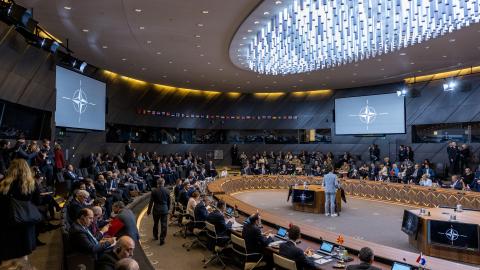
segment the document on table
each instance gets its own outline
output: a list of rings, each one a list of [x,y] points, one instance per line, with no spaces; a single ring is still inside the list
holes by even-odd
[[[320,264],[321,265],[332,261],[332,259],[324,259],[323,258],[313,261],[317,264]]]

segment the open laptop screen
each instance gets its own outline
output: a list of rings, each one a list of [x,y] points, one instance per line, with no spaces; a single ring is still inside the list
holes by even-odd
[[[330,253],[332,252],[334,248],[334,244],[326,241],[323,241],[320,247],[320,250],[324,252]]]
[[[287,235],[287,229],[286,229],[282,227],[281,226],[278,230],[277,235],[280,237],[286,237]]]
[[[397,262],[393,262],[395,263],[393,264],[391,270],[412,270],[412,267],[409,265]]]

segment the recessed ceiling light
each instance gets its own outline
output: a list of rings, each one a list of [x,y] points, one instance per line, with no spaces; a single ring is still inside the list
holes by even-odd
[[[198,23],[197,26],[199,27],[203,27],[205,25],[201,23]]]
[[[219,68],[218,71],[223,71],[223,68]]]
[[[195,35],[196,38],[200,38],[202,36],[198,35]]]
[[[143,11],[142,10],[137,8],[136,10],[135,8],[135,12],[139,13]]]
[[[184,73],[185,72],[189,71],[187,69],[183,69]]]
[[[164,75],[161,77],[166,78],[167,78],[167,75]]]
[[[404,56],[407,54],[404,52],[403,52],[398,55]]]
[[[120,59],[123,61],[124,61],[128,60],[125,58]]]
[[[172,64],[174,62],[171,60],[167,62],[170,64]]]
[[[270,13],[267,11],[262,14],[266,15],[269,15]]]
[[[250,33],[254,30],[249,29],[246,31]]]
[[[205,54],[200,54],[200,57],[203,57],[204,55]]]
[[[453,39],[450,39],[449,42],[455,42],[457,40]]]
[[[382,71],[383,71],[386,69],[384,68],[379,69]]]
[[[274,4],[278,5],[282,3],[282,1],[278,0],[274,2],[276,3]]]
[[[431,47],[427,46],[426,45],[425,49],[429,49]]]
[[[242,37],[243,40],[246,40],[248,38],[246,37]]]
[[[237,89],[240,89],[242,87],[238,86],[237,85]]]
[[[146,28],[144,26],[140,26],[139,28],[140,30],[144,30]]]
[[[151,44],[152,42],[153,41],[147,40],[147,44]]]
[[[413,65],[416,63],[412,62],[409,64]]]
[[[105,45],[102,46],[103,49],[107,49],[109,47]]]
[[[239,46],[243,46],[245,44],[241,43],[240,42]]]
[[[69,6],[64,6],[64,9],[69,10],[73,9]]]
[[[447,55],[444,55],[441,57],[446,58],[447,58]]]
[[[210,63],[212,62],[207,62],[208,65],[212,64]]]
[[[158,55],[161,55],[162,53],[160,51],[155,53]]]
[[[203,10],[202,13],[204,14],[208,14],[210,12],[207,10]]]
[[[82,29],[82,31],[86,33],[90,31],[87,29]]]
[[[254,24],[259,24],[259,21],[254,21]]]

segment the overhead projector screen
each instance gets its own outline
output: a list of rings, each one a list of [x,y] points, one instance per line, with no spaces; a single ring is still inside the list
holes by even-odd
[[[105,114],[106,84],[88,77],[58,66],[56,68],[56,105],[55,118],[56,126],[82,129],[101,130],[105,130]]]
[[[405,133],[405,98],[394,93],[392,94],[386,94],[344,98],[335,99],[335,131],[336,135],[359,135],[382,134],[392,134]]]

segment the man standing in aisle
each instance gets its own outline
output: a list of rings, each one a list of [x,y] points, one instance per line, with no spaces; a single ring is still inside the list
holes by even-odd
[[[325,215],[334,217],[338,215],[335,211],[336,199],[335,201],[336,195],[336,191],[338,187],[339,189],[339,183],[337,179],[337,177],[333,172],[334,168],[330,166],[329,173],[324,176],[323,182],[322,186],[324,187],[325,195]]]
[[[160,220],[160,245],[164,245],[167,232],[167,222],[170,205],[170,196],[169,192],[165,189],[164,184],[165,183],[164,179],[160,178],[157,182],[157,189],[152,190],[149,204],[147,214],[153,213],[154,224],[153,229],[153,235],[156,241],[158,238],[158,224]]]

